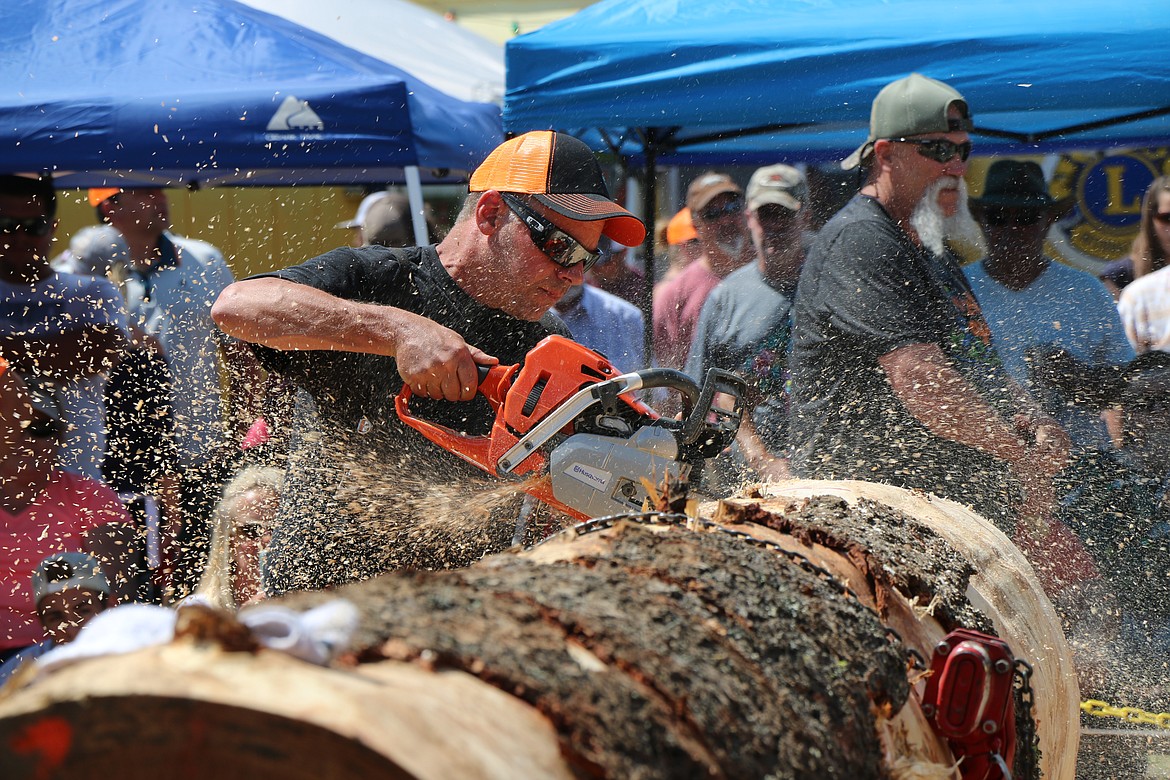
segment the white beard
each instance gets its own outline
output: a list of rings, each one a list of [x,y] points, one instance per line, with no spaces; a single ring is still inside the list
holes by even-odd
[[[984,241],[981,229],[970,213],[968,206],[968,196],[966,184],[962,178],[957,180],[959,198],[958,207],[954,215],[947,217],[938,202],[938,195],[946,189],[956,187],[956,179],[940,178],[929,187],[915,208],[910,218],[910,224],[925,247],[936,255],[943,255],[947,250],[946,242],[951,241],[968,244],[980,250],[984,251]]]

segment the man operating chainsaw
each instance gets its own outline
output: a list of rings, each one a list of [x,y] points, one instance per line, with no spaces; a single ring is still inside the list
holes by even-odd
[[[640,244],[646,232],[642,222],[610,199],[599,165],[586,145],[569,135],[538,130],[510,140],[495,149],[470,178],[469,196],[450,233],[436,246],[395,249],[378,246],[337,249],[300,265],[238,282],[224,290],[212,312],[221,329],[252,344],[263,365],[294,380],[303,391],[298,400],[300,443],[291,457],[285,495],[264,563],[264,588],[269,595],[295,589],[313,589],[368,577],[396,567],[438,568],[464,565],[510,544],[518,495],[426,440],[398,420],[393,401],[405,382],[413,392],[412,413],[469,435],[487,433],[495,414],[477,390],[480,367],[518,362],[548,334],[565,332],[562,324],[545,314],[595,261],[601,235],[627,246]]]

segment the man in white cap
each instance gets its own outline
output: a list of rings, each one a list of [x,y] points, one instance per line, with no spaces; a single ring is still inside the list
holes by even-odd
[[[0,686],[21,666],[45,654],[54,647],[72,642],[86,623],[109,606],[110,588],[108,579],[95,557],[83,552],[62,552],[53,554],[42,560],[33,573],[31,579],[33,602],[46,639],[21,650],[8,658],[0,667]]]
[[[801,476],[879,481],[928,491],[969,504],[1011,534],[1018,512],[1035,521],[1049,514],[1052,476],[1068,462],[1069,438],[1006,374],[992,346],[989,329],[958,262],[946,243],[956,224],[970,228],[962,187],[973,124],[966,100],[949,85],[914,73],[882,88],[872,105],[869,138],[843,163],[844,168],[867,167],[864,187],[820,232],[809,253],[796,294],[792,367],[795,411],[791,424],[794,471]]]
[[[391,194],[389,190],[379,190],[364,196],[359,205],[352,219],[342,221],[336,224],[334,228],[350,230],[350,246],[357,247],[363,246],[368,244],[363,234],[363,228],[370,210],[374,204],[386,198]]]
[[[734,371],[750,382],[746,411],[737,436],[739,450],[747,464],[763,477],[780,479],[790,477],[787,454],[788,370],[792,302],[805,254],[803,243],[809,224],[808,185],[802,172],[790,166],[779,164],[760,168],[753,174],[746,191],[747,224],[757,260],[729,274],[708,296],[702,308],[685,371],[699,380],[712,367]]]

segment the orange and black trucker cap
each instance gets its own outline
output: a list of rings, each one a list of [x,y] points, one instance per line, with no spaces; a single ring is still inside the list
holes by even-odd
[[[605,220],[602,234],[624,246],[638,246],[645,237],[646,229],[643,222],[610,198],[600,167],[592,151],[585,143],[567,134],[551,131],[532,131],[508,140],[496,148],[470,177],[469,192],[496,191],[531,195],[537,201],[560,215],[579,221]]]

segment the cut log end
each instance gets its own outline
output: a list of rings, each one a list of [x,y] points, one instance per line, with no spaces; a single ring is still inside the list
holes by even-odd
[[[5,720],[1,735],[7,756],[0,760],[5,778],[69,778],[73,780],[154,780],[159,777],[232,779],[277,778],[284,780],[347,780],[351,778],[384,778],[388,780],[417,780],[392,759],[334,731],[299,720],[260,711],[190,698],[127,696],[58,702],[40,711]]]

